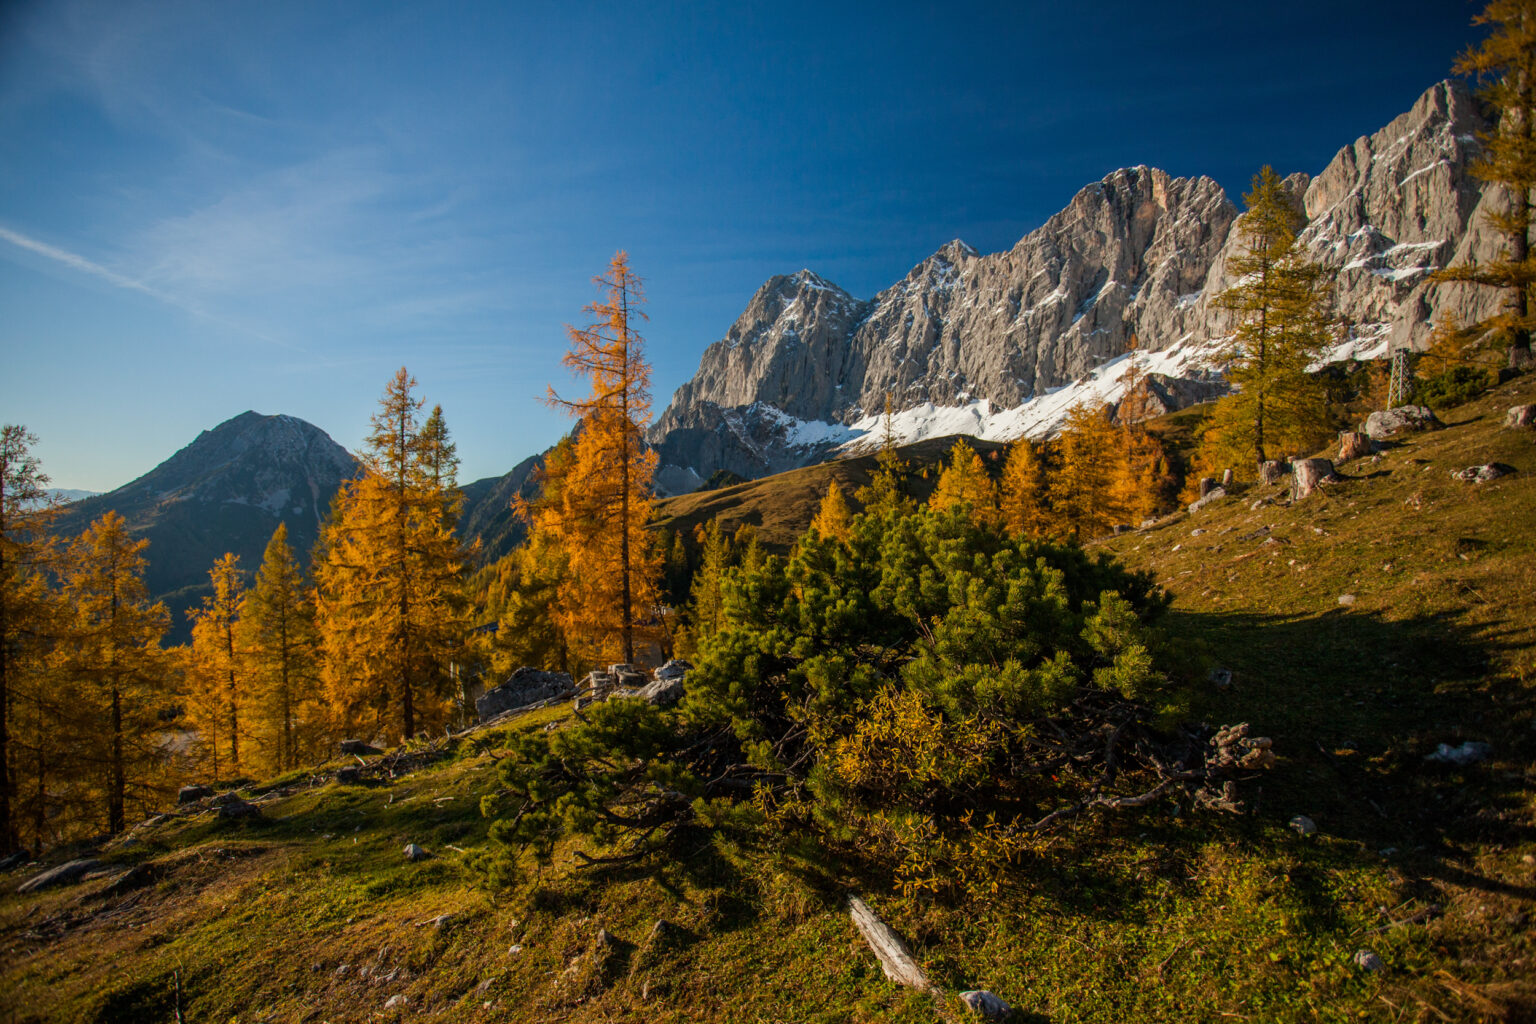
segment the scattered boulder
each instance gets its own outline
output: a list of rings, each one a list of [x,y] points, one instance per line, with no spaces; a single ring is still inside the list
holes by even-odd
[[[30,852],[24,849],[19,849],[0,859],[0,871],[8,871],[21,865],[27,863],[30,859]]]
[[[1420,405],[1408,405],[1371,413],[1364,424],[1363,431],[1371,440],[1382,440],[1400,433],[1440,429],[1443,425],[1428,407]]]
[[[1426,756],[1425,760],[1434,763],[1442,763],[1460,767],[1464,767],[1486,760],[1491,754],[1491,747],[1486,743],[1474,741],[1467,741],[1456,747],[1443,743],[1439,744],[1434,752]]]
[[[1351,593],[1340,594],[1337,600],[1338,606],[1348,607],[1353,606],[1356,602],[1356,596]]]
[[[1379,972],[1385,969],[1385,964],[1379,956],[1373,951],[1362,948],[1355,953],[1353,957],[1354,964],[1361,969],[1372,973]]]
[[[1287,825],[1299,834],[1303,836],[1310,836],[1318,831],[1316,824],[1311,818],[1305,815],[1297,815],[1291,819]]]
[[[226,820],[237,820],[259,818],[263,816],[259,807],[231,793],[218,798],[218,818]]]
[[[356,739],[343,739],[340,744],[340,752],[345,755],[368,756],[382,754],[382,750],[371,745],[364,741]]]
[[[1337,458],[1340,463],[1372,454],[1373,448],[1369,437],[1365,433],[1354,431],[1344,431],[1339,434],[1340,447]]]
[[[409,1001],[408,995],[398,994],[389,998],[384,1005],[385,1010],[391,1009],[408,1005]]]
[[[44,871],[20,884],[16,891],[23,894],[40,891],[57,886],[72,884],[103,865],[95,859],[83,858],[73,860]]]
[[[178,792],[178,805],[186,805],[212,796],[214,792],[211,788],[203,785],[188,785],[180,788]]]
[[[1233,680],[1232,671],[1228,668],[1219,667],[1211,669],[1208,675],[1210,682],[1219,690],[1225,690],[1230,688]]]
[[[1479,483],[1488,482],[1516,472],[1515,468],[1501,463],[1490,463],[1465,468],[1451,473],[1451,478],[1468,483]]]
[[[354,785],[361,784],[363,780],[360,768],[356,766],[347,766],[339,769],[336,774],[336,780],[338,784],[347,785]]]
[[[1536,426],[1536,404],[1526,404],[1509,407],[1503,425],[1507,428],[1524,428]]]
[[[688,661],[677,659],[670,659],[652,673],[654,680],[681,679],[694,667]]]
[[[1326,459],[1313,458],[1296,460],[1292,465],[1292,497],[1297,500],[1310,496],[1323,482],[1330,482],[1337,479],[1332,461]]]
[[[1202,497],[1188,506],[1188,511],[1192,514],[1215,502],[1225,498],[1227,494],[1226,490],[1218,485],[1202,494]]]
[[[637,697],[654,706],[667,707],[676,704],[685,694],[684,680],[680,677],[668,679],[658,679],[644,686],[636,693]]]
[[[1285,479],[1291,472],[1291,467],[1289,463],[1281,460],[1269,460],[1260,464],[1258,470],[1258,476],[1261,483],[1265,485],[1274,485]]]
[[[575,692],[575,686],[570,673],[552,672],[526,667],[519,667],[501,684],[478,697],[475,702],[476,712],[482,722],[506,712],[544,701],[565,697]]]
[[[970,990],[959,993],[959,997],[970,1011],[989,1020],[1006,1020],[1012,1013],[1012,1007],[1005,1001],[990,991],[984,990]]]
[[[404,847],[403,854],[407,861],[414,862],[418,862],[429,858],[431,854],[423,848],[414,843],[409,843]]]

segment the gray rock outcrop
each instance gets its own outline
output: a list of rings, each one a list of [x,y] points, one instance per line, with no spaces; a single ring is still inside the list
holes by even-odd
[[[1400,434],[1440,429],[1443,425],[1428,407],[1419,405],[1407,405],[1373,412],[1368,416],[1362,431],[1373,440],[1384,440]]]
[[[502,713],[543,701],[566,697],[576,692],[574,683],[569,673],[545,671],[528,667],[519,667],[501,684],[478,697],[475,702],[476,711],[480,721],[484,722]]]
[[[19,885],[16,891],[23,894],[40,891],[60,885],[72,884],[87,874],[100,868],[101,863],[93,859],[83,858],[70,861],[39,873]]]

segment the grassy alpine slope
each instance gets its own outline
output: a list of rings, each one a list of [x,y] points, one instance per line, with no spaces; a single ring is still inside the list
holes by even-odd
[[[1273,739],[1281,759],[1241,817],[1192,812],[1187,801],[1075,822],[985,905],[898,896],[891,881],[807,856],[767,855],[720,840],[656,862],[585,872],[563,863],[513,893],[488,890],[469,867],[488,836],[477,802],[498,785],[493,766],[511,731],[562,727],[566,706],[534,713],[507,727],[369,759],[361,785],[336,782],[337,762],[244,791],[264,810],[261,821],[224,821],[204,807],[137,828],[100,854],[116,873],[24,897],[13,888],[37,869],[11,871],[0,904],[0,1016],[13,1021],[922,1021],[964,1019],[955,990],[988,987],[1012,1003],[1024,1021],[1529,1020],[1536,1016],[1531,915],[1536,897],[1532,692],[1536,679],[1536,448],[1531,434],[1500,429],[1503,408],[1536,399],[1529,377],[1442,415],[1448,426],[1342,468],[1344,480],[1294,505],[1278,489],[1253,488],[1208,508],[1101,544],[1132,567],[1151,569],[1174,600],[1163,625],[1203,644],[1212,666],[1232,670],[1232,686],[1200,693],[1194,714],[1212,723],[1246,721]],[[843,909],[848,892],[861,893],[910,943],[946,997],[938,1001],[888,983]],[[1488,743],[1490,758],[1463,768],[1426,761],[1439,744]],[[1491,460],[1517,467],[1517,475],[1475,486],[1450,479],[1450,471]],[[1386,969],[1372,974],[1352,962],[1361,948],[1378,953]],[[1301,813],[1319,829],[1305,838],[1286,825]],[[434,854],[414,865],[401,856],[408,841]]]

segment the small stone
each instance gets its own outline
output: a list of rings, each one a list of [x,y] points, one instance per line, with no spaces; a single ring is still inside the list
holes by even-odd
[[[517,956],[522,952],[524,947],[520,944],[513,944],[508,950],[508,956]]]
[[[1356,603],[1356,595],[1347,593],[1339,595],[1337,599],[1338,605],[1347,607],[1352,606]]]
[[[1012,1014],[1012,1008],[1008,1003],[990,991],[982,990],[972,990],[959,993],[959,997],[972,1012],[990,1020],[1003,1020]]]
[[[1467,741],[1457,747],[1444,743],[1439,744],[1436,751],[1426,756],[1426,761],[1463,767],[1486,760],[1491,755],[1491,747],[1485,742]]]
[[[1224,690],[1230,688],[1232,684],[1232,671],[1228,668],[1224,668],[1218,667],[1211,670],[1209,674],[1209,679],[1214,686],[1219,690]]]
[[[1191,531],[1191,536],[1198,536],[1203,534],[1207,531],[1203,528],[1197,528]]]
[[[1490,463],[1465,468],[1450,474],[1453,479],[1468,483],[1478,484],[1498,479],[1517,472],[1513,467],[1500,463]]]
[[[1356,966],[1366,971],[1374,973],[1384,970],[1386,965],[1376,953],[1368,949],[1360,949],[1353,955],[1353,961]]]
[[[1524,854],[1521,859],[1523,864],[1530,865],[1536,865],[1536,855],[1528,854]]]
[[[1536,404],[1524,404],[1511,407],[1507,411],[1503,427],[1515,429],[1536,426]]]
[[[1316,833],[1318,830],[1316,824],[1310,817],[1303,815],[1297,815],[1291,819],[1288,826],[1302,836],[1307,836]]]
[[[254,804],[246,801],[233,794],[225,794],[229,799],[220,798],[218,805],[218,818],[226,820],[236,820],[262,817],[262,811]]]
[[[402,1007],[408,1005],[409,1001],[407,996],[403,994],[398,994],[389,998],[384,1005],[385,1010],[392,1009],[398,1006]]]
[[[411,862],[416,862],[424,860],[431,856],[425,849],[414,843],[409,843],[404,848],[403,852],[406,859]]]

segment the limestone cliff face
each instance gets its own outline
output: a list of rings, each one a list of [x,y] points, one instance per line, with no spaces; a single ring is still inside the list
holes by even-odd
[[[1231,328],[1213,300],[1233,282],[1225,267],[1242,244],[1237,208],[1211,178],[1174,178],[1152,167],[1122,169],[1079,191],[1068,206],[1007,251],[983,256],[959,240],[949,243],[866,303],[808,271],[767,281],[723,339],[708,348],[695,377],[679,389],[648,435],[661,452],[660,482],[666,490],[683,491],[721,467],[751,478],[819,460],[848,438],[847,426],[880,413],[889,394],[897,410],[966,406],[984,399],[992,410],[1013,409],[1078,380],[1125,351],[1133,334],[1144,352],[1214,350]],[[1342,149],[1316,178],[1294,173],[1288,180],[1307,222],[1300,241],[1335,276],[1334,301],[1341,325],[1339,354],[1379,354],[1389,346],[1425,346],[1432,323],[1448,313],[1466,321],[1488,314],[1501,300],[1493,290],[1429,282],[1431,272],[1454,261],[1493,259],[1500,247],[1482,215],[1503,200],[1499,190],[1485,187],[1469,172],[1484,122],[1462,84],[1443,81],[1383,129]],[[1206,383],[1174,392],[1208,395]]]

